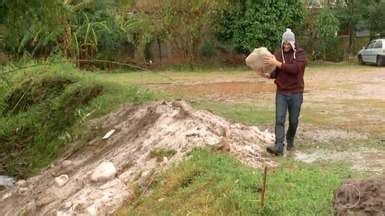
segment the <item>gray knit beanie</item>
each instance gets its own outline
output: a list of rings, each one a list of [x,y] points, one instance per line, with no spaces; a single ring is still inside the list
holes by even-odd
[[[288,43],[294,42],[295,44],[295,35],[289,27],[288,29],[287,27],[286,32],[283,33],[282,38],[282,42],[290,42]]]
[[[287,28],[285,32],[283,33],[282,38],[282,42],[281,46],[283,46],[283,43],[286,42],[290,43],[291,46],[294,52],[294,59],[296,58],[296,54],[295,41],[295,35],[290,28]],[[282,54],[283,63],[285,63],[285,59],[284,56],[283,51],[281,48]]]

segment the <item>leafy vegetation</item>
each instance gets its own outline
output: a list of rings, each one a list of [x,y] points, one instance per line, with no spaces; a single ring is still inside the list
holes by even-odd
[[[230,43],[231,46],[242,52],[248,52],[257,47],[264,46],[274,50],[281,40],[282,32],[288,27],[294,28],[302,24],[304,16],[304,7],[301,1],[286,1],[282,0],[276,1],[260,1],[246,0],[235,4],[231,9],[224,11],[222,15],[218,20],[220,24],[217,34],[220,40],[226,43]]]
[[[338,6],[336,10],[336,15],[341,25],[341,29],[346,29],[349,35],[349,43],[348,48],[350,54],[354,50],[352,50],[354,35],[358,30],[361,30],[369,12],[368,10],[368,6],[372,0],[360,0],[358,1],[347,0],[339,2]]]
[[[320,39],[320,45],[318,51],[321,55],[323,60],[326,60],[327,48],[333,45],[336,45],[337,40],[337,36],[339,29],[339,22],[333,11],[329,9],[323,9],[317,17],[316,20],[316,27],[318,30],[318,35]]]
[[[85,1],[63,1],[59,0],[49,1],[12,1],[4,0],[1,4],[6,13],[2,14],[2,19],[6,20],[9,31],[6,38],[7,49],[10,53],[21,55],[26,51],[34,56],[46,56],[56,53],[61,53],[66,57],[75,58],[79,64],[89,59],[95,58],[102,59],[117,59],[123,47],[133,47],[135,63],[142,63],[146,61],[146,51],[150,43],[156,41],[171,40],[182,54],[189,56],[191,60],[198,54],[197,48],[203,39],[209,32],[213,23],[214,11],[227,3],[223,0],[211,1],[185,1],[167,0],[161,4],[145,8],[133,13],[133,1],[118,1],[118,4],[111,4],[111,1],[101,1],[97,0]]]
[[[369,26],[371,33],[371,37],[375,37],[379,36],[381,37],[385,37],[385,16],[383,12],[385,9],[385,1],[383,0],[381,0],[377,2],[379,3],[371,4],[369,7],[369,15],[368,20]]]
[[[114,9],[117,10],[117,5],[107,1],[91,0],[93,1],[61,1],[57,0],[41,1],[13,1],[3,0],[3,4],[7,12],[2,16],[6,21],[8,31],[6,37],[7,45],[7,49],[10,53],[19,55],[28,52],[35,56],[48,56],[52,54],[60,53],[66,57],[72,57],[76,59],[87,59],[93,57],[99,57],[104,58],[116,56],[114,55],[122,43],[129,37],[124,34],[133,30],[127,28],[126,30],[122,19],[114,15]],[[138,26],[128,26],[133,28]],[[120,5],[125,6],[122,2]]]
[[[43,1],[36,0],[28,1],[18,0],[14,1],[4,0],[0,2],[5,13],[0,15],[5,22],[7,29],[7,34],[5,35],[6,49],[11,53],[21,53],[28,52],[37,55],[38,52],[43,53],[48,52],[48,48],[56,45],[57,40],[63,32],[61,25],[61,17],[57,14],[66,14],[64,9],[58,1],[43,0]]]
[[[333,50],[321,48],[325,46],[339,47],[346,54],[354,53],[355,43],[363,43],[355,39],[355,32],[368,29],[372,38],[384,35],[384,18],[382,12],[385,5],[384,0],[343,0],[334,5],[325,4],[323,9],[308,8],[301,0],[289,1],[257,1],[249,0],[243,1],[221,0],[208,1],[204,0],[189,1],[185,0],[163,0],[159,2],[151,2],[143,0],[45,0],[41,1],[3,0],[0,3],[0,23],[5,23],[7,31],[4,35],[4,49],[16,59],[27,54],[36,57],[47,57],[53,55],[61,55],[76,62],[78,66],[110,68],[120,61],[127,66],[134,64],[144,66],[153,64],[149,61],[156,59],[161,66],[163,57],[172,49],[173,55],[180,55],[180,63],[189,64],[204,62],[216,55],[234,50],[238,53],[247,53],[257,46],[264,46],[274,50],[278,45],[283,31],[288,27],[292,28],[297,34],[298,41],[313,55],[311,59],[325,59],[325,50],[329,59],[342,60],[339,53],[329,53]],[[325,45],[325,39],[321,35],[327,30],[337,30],[338,34],[349,35],[349,40],[345,48],[342,40],[335,40]]]

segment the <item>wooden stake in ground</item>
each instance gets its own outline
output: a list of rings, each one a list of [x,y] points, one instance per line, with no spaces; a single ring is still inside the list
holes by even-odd
[[[261,195],[261,205],[262,209],[264,207],[264,203],[266,188],[267,172],[267,165],[264,169],[263,179],[263,183]]]

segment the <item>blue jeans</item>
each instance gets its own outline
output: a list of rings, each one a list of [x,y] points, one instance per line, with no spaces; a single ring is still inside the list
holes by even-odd
[[[289,147],[292,147],[294,144],[294,137],[295,137],[298,125],[300,112],[301,110],[301,106],[303,102],[303,93],[284,93],[276,92],[276,113],[275,130],[275,134],[276,138],[275,145],[279,151],[283,151],[284,146],[285,134],[285,127],[286,113],[289,112],[289,127],[286,134],[286,140]]]

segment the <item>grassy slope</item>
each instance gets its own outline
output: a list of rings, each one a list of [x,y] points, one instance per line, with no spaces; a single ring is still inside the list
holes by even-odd
[[[122,85],[105,81],[95,77],[92,73],[82,72],[67,64],[57,64],[49,66],[40,66],[13,73],[2,79],[8,81],[9,86],[3,84],[0,90],[0,108],[1,112],[0,119],[0,141],[1,145],[0,164],[4,170],[0,173],[13,176],[24,177],[35,174],[42,168],[47,166],[54,160],[73,142],[80,139],[88,133],[85,126],[87,121],[109,112],[124,103],[139,103],[152,99],[154,95],[148,91],[132,85]],[[54,80],[72,80],[64,89],[52,90],[58,83],[54,83],[50,88],[46,85]],[[26,109],[13,113],[14,107],[19,107],[27,97],[36,100],[32,105],[28,105]],[[7,104],[6,97],[16,89],[20,89],[20,94],[16,96],[11,105]],[[81,146],[70,146],[75,149]],[[40,97],[44,99],[37,100]]]

